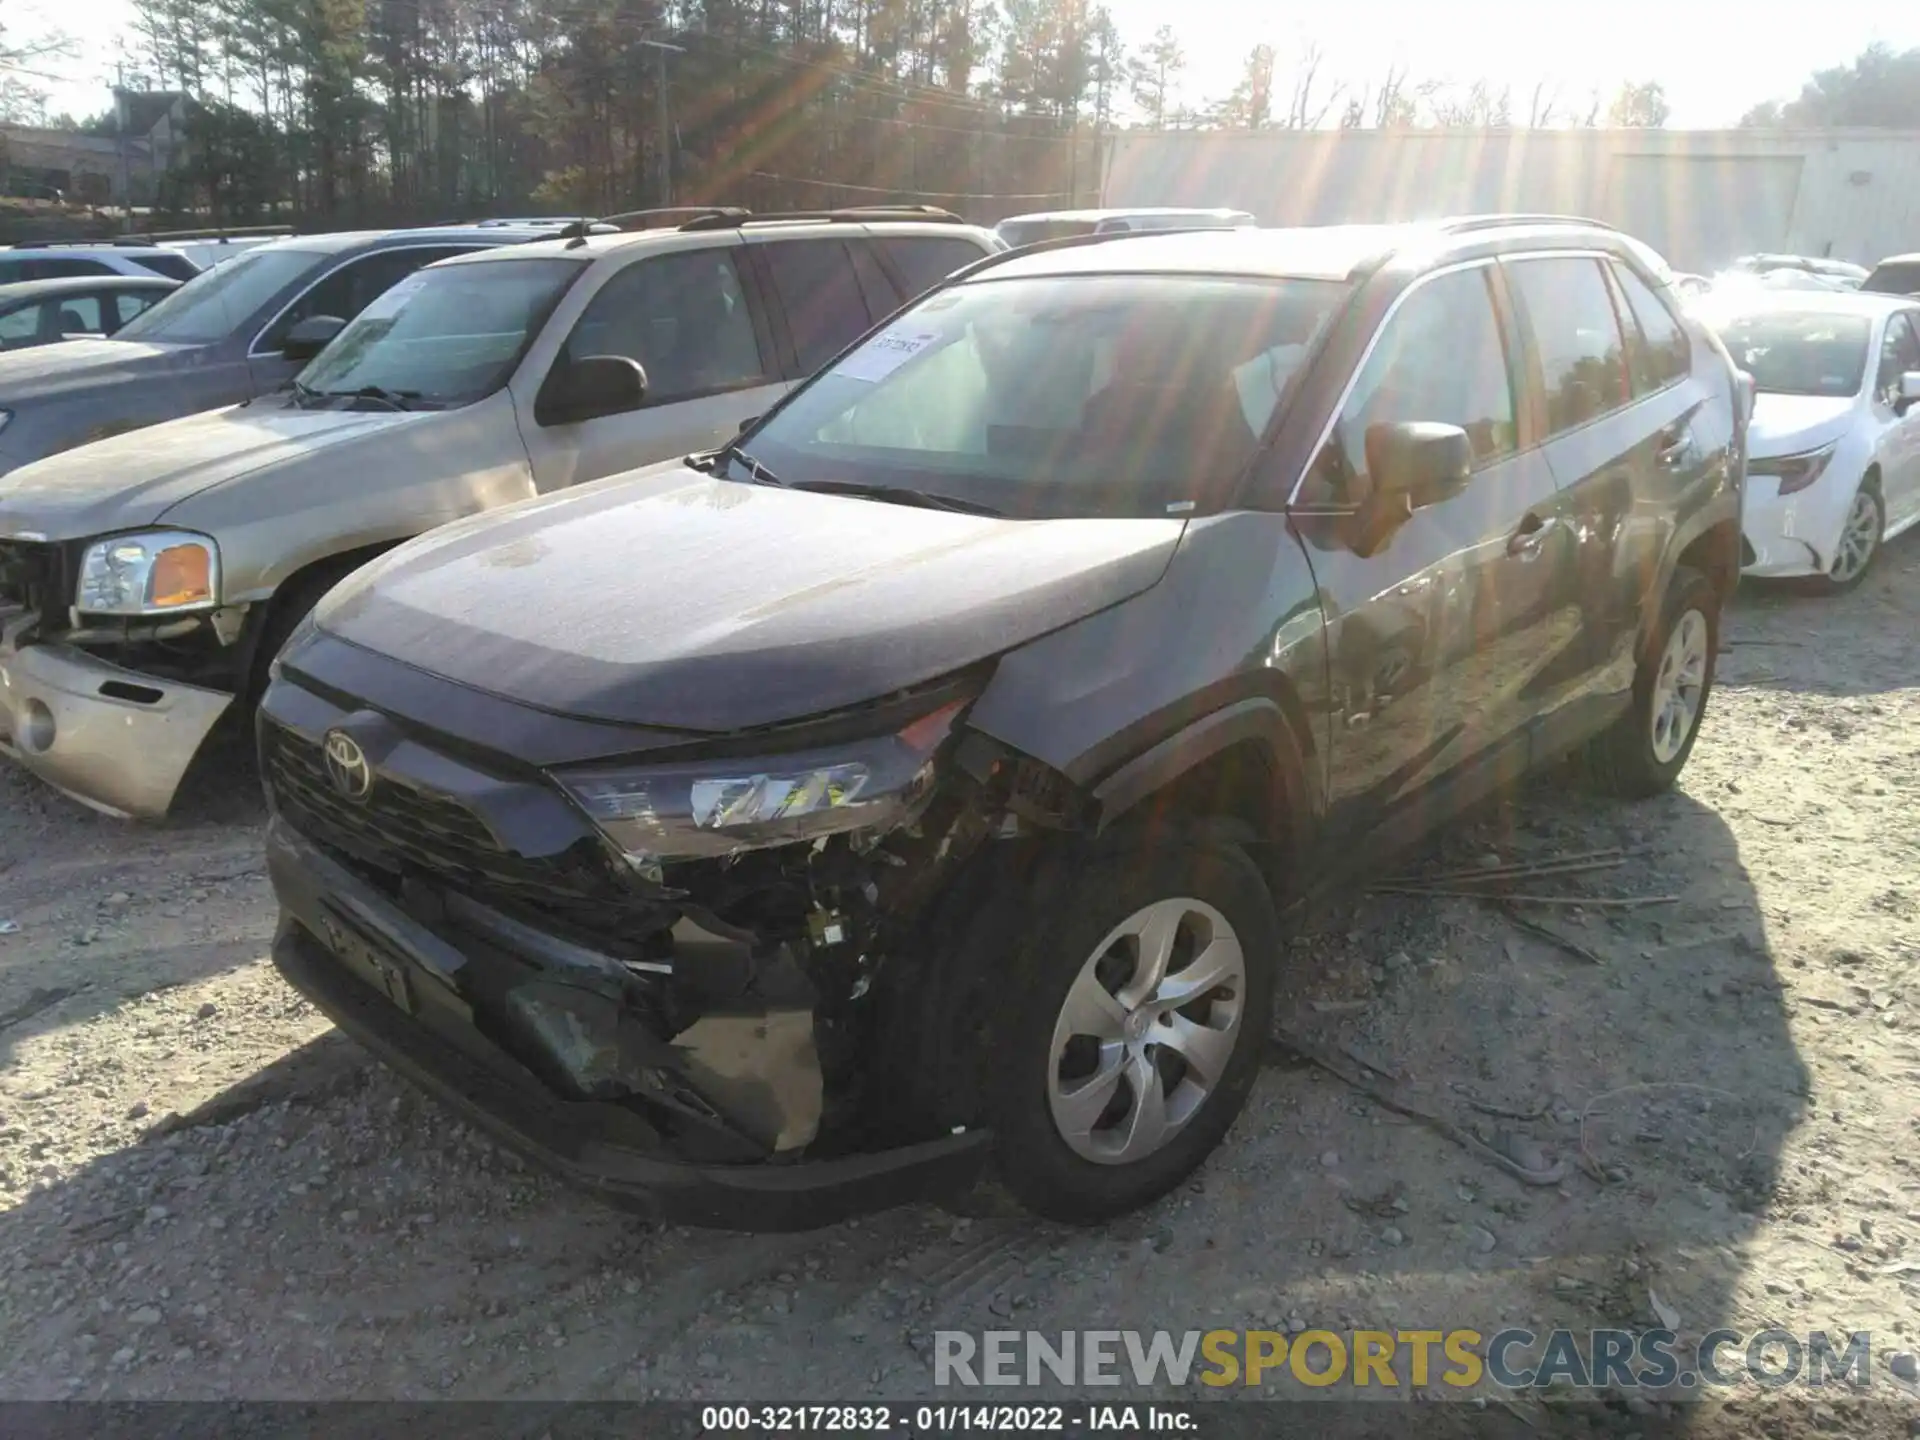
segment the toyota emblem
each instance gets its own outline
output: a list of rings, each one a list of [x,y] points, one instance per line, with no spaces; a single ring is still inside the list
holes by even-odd
[[[337,729],[328,732],[324,741],[325,767],[330,781],[339,793],[351,800],[363,800],[371,789],[372,775],[366,755],[357,741],[344,731]]]

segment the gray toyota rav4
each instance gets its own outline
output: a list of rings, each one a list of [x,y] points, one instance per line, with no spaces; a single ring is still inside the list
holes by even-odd
[[[967,1186],[986,1163],[1034,1211],[1075,1222],[1114,1216],[1176,1186],[1223,1138],[1254,1083],[1290,903],[1566,756],[1607,793],[1646,797],[1673,785],[1694,743],[1712,683],[1721,610],[1738,576],[1748,386],[1717,341],[1682,312],[1645,247],[1590,221],[1477,216],[1411,227],[1203,232],[1055,243],[979,262],[879,326],[723,448],[448,526],[388,554],[336,588],[281,652],[258,719],[282,973],[384,1060],[506,1140],[595,1189],[698,1224],[785,1229]]]

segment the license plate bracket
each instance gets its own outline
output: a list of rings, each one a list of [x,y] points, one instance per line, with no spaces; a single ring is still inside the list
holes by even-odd
[[[319,916],[328,948],[346,967],[409,1015],[417,1011],[407,962],[391,953],[352,922],[328,908],[322,907]]]

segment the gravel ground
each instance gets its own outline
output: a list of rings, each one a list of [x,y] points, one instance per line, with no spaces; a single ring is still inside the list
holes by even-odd
[[[1595,954],[1582,961],[1475,900],[1359,895],[1310,918],[1288,953],[1283,1023],[1402,1078],[1402,1093],[1530,1164],[1570,1163],[1562,1183],[1532,1186],[1280,1049],[1240,1123],[1198,1181],[1149,1211],[1093,1232],[1038,1225],[981,1196],[952,1211],[907,1209],[804,1236],[748,1237],[647,1226],[527,1169],[372,1064],[280,982],[264,959],[274,912],[257,851],[261,817],[244,764],[215,764],[184,816],[136,829],[93,816],[9,769],[1,774],[0,992],[0,1395],[9,1398],[930,1398],[934,1329],[1479,1327],[1516,1323],[1650,1327],[1873,1331],[1873,1405],[1844,1390],[1742,1393],[1732,1410],[1676,1409],[1692,1433],[1907,1435],[1920,1400],[1888,1404],[1920,1332],[1920,694],[1911,661],[1920,605],[1920,547],[1906,546],[1857,593],[1835,602],[1747,592],[1733,614],[1706,728],[1679,793],[1637,806],[1606,806],[1553,781],[1435,849],[1447,865],[1628,847],[1629,866],[1553,890],[1677,897],[1671,904],[1534,911]],[[1522,1435],[1547,1418],[1532,1399],[1484,1413]],[[1617,1402],[1594,1425],[1644,1429],[1647,1401]]]

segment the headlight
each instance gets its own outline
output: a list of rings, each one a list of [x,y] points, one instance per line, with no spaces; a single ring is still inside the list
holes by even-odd
[[[754,760],[718,760],[607,771],[575,772],[556,777],[601,829],[634,862],[725,857],[745,850],[809,841],[842,831],[897,825],[912,816],[933,786],[934,756],[966,702],[956,700],[894,733],[858,742]]]
[[[87,614],[150,615],[214,606],[219,591],[219,558],[216,543],[208,537],[177,531],[156,531],[111,537],[88,546],[82,561],[74,608]]]
[[[1748,459],[1748,474],[1779,477],[1778,493],[1783,496],[1806,489],[1818,480],[1835,452],[1837,441],[1819,449],[1792,455]]]

